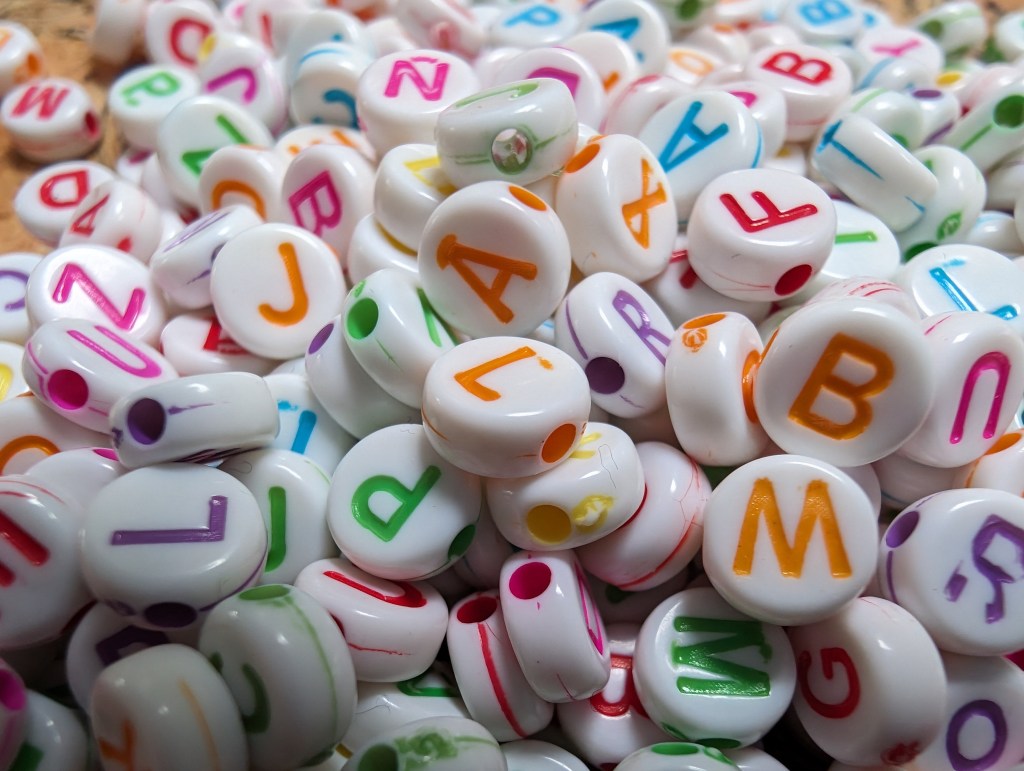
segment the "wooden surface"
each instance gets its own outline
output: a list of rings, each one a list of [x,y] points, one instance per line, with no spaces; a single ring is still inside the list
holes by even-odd
[[[106,88],[119,73],[92,60],[87,43],[93,0],[0,0],[0,19],[16,21],[28,26],[40,39],[50,74],[70,78],[86,84],[99,108],[104,112]],[[24,160],[11,150],[5,133],[0,128],[0,253],[16,250],[27,250],[45,253],[46,247],[33,239],[20,225],[14,216],[12,198],[22,181],[39,166]],[[940,0],[887,0],[882,4],[899,19],[907,19]],[[102,146],[89,157],[111,166],[117,157],[118,147],[116,135],[107,121]],[[986,6],[996,14],[1001,10],[1024,7],[1024,0],[985,0]]]

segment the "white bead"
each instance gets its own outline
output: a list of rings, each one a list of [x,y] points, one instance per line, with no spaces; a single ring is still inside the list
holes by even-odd
[[[632,753],[615,767],[615,771],[659,771],[666,768],[666,756],[670,758],[671,768],[675,771],[729,771],[736,766],[718,749],[694,743],[669,741],[652,745]]]
[[[527,680],[535,692],[545,700],[560,703],[588,698],[605,687],[610,675],[610,656],[603,623],[591,596],[582,569],[571,551],[536,553],[525,551],[512,555],[502,566],[500,591],[502,611],[513,647]]]
[[[743,771],[789,771],[781,763],[764,751],[752,747],[726,751],[727,757]]]
[[[471,61],[481,50],[486,38],[486,31],[464,3],[447,0],[397,0],[391,4],[391,11],[407,33],[417,45],[452,53]]]
[[[557,47],[539,47],[524,51],[502,63],[494,74],[497,85],[541,78],[552,78],[562,81],[572,95],[576,108],[576,114],[580,122],[589,126],[597,126],[601,124],[607,108],[607,98],[601,77],[585,57],[567,48]]]
[[[1022,463],[1024,446],[1021,442],[1024,432],[1019,428],[1002,435],[985,454],[972,464],[957,470],[957,485],[950,484],[947,489],[954,487],[965,487],[997,489],[1012,493],[1024,492],[1021,488],[1019,471]],[[901,508],[911,502],[905,500]]]
[[[286,78],[289,83],[294,76],[300,61],[306,53],[325,43],[342,43],[352,45],[371,55],[375,53],[374,48],[365,24],[352,13],[351,3],[347,3],[345,9],[336,4],[328,8],[310,10],[304,13],[295,23],[289,36],[286,48],[283,68]]]
[[[559,746],[546,741],[520,740],[504,743],[501,748],[510,771],[586,771],[587,766],[578,758]]]
[[[136,46],[142,38],[149,6],[148,0],[99,0],[94,7],[94,24],[89,42],[90,49],[94,57],[114,66],[123,66],[130,58]]]
[[[456,191],[440,203],[425,224],[418,252],[419,273],[423,288],[440,315],[454,327],[470,335],[526,335],[554,313],[568,286],[571,268],[570,243],[560,218],[542,199],[522,187],[502,181],[486,181]]]
[[[384,229],[374,215],[370,214],[359,221],[353,231],[346,259],[347,275],[353,284],[361,282],[378,270],[386,268],[398,268],[418,278],[417,252],[404,245]]]
[[[209,35],[217,31],[221,21],[214,7],[202,0],[169,0],[153,4],[148,8],[144,31],[145,46],[150,59],[157,64],[168,64],[195,69],[203,44]]]
[[[530,4],[519,4],[503,9],[490,26],[490,41],[494,47],[506,46],[523,48],[555,45],[576,31],[578,24],[578,13],[568,7],[537,2]]]
[[[837,760],[861,766],[881,760],[886,767],[911,761],[940,731],[946,696],[946,679],[939,653],[923,628],[911,614],[884,599],[861,596],[832,617],[814,624],[792,628],[789,635],[797,661],[798,686],[793,703],[801,725],[817,745]],[[906,687],[893,687],[898,682]]]
[[[348,646],[329,613],[309,595],[293,587],[278,583],[248,589],[221,602],[204,620],[197,645],[225,681],[242,716],[253,769],[260,771],[278,771],[304,764],[330,750],[343,738],[353,715],[356,698],[356,681]]]
[[[786,6],[780,19],[795,29],[807,42],[822,43],[843,43],[856,37],[863,27],[863,16],[858,6],[845,0],[802,0]]]
[[[751,169],[730,172],[717,177],[700,191],[690,218],[688,249],[690,265],[702,280],[718,292],[742,300],[776,300],[797,293],[823,266],[832,248],[836,230],[835,208],[823,190],[812,182],[797,175],[772,169]]]
[[[310,123],[339,125],[359,128],[356,98],[358,80],[375,59],[363,49],[352,44],[325,42],[308,49],[297,62],[290,76],[288,97],[289,115],[296,124]]]
[[[82,514],[77,501],[64,498],[63,491],[51,490],[40,482],[27,476],[9,474],[0,481],[0,491],[4,500],[2,526],[4,533],[4,547],[0,555],[0,584],[3,588],[0,607],[5,622],[0,633],[0,644],[5,649],[25,647],[51,640],[63,633],[78,612],[88,604],[89,593],[81,577],[81,561],[78,550],[79,531],[82,524]]]
[[[108,167],[89,161],[71,161],[47,166],[26,179],[18,189],[13,202],[17,218],[32,235],[50,245],[55,245],[63,231],[72,220],[72,214],[79,203],[98,185],[115,177]]]
[[[97,679],[88,705],[92,731],[98,743],[100,756],[105,762],[122,764],[122,758],[143,764],[148,768],[218,768],[224,771],[241,771],[250,767],[243,724],[230,691],[213,667],[198,651],[179,644],[157,646],[137,653],[109,666]],[[194,741],[181,741],[182,736],[194,736]]]
[[[116,179],[103,182],[92,189],[73,210],[70,221],[61,235],[59,242],[60,247],[88,244],[112,247],[136,258],[139,262],[147,263],[158,246],[163,231],[162,220],[163,213],[155,201],[136,185]]]
[[[316,397],[304,373],[304,359],[298,358],[296,370],[282,371],[280,367],[264,378],[275,402],[280,419],[280,429],[269,446],[276,448],[290,450],[310,459],[328,476],[332,472],[356,441],[334,421]]]
[[[897,449],[921,426],[932,404],[936,387],[924,337],[916,322],[891,306],[875,301],[850,298],[809,304],[786,319],[766,346],[754,383],[754,403],[759,421],[773,441],[788,452],[812,455],[840,466],[857,466],[877,460]]]
[[[588,141],[568,163],[556,186],[555,209],[568,234],[574,263],[586,275],[604,271],[615,271],[633,281],[645,281],[658,274],[667,264],[677,230],[676,214],[670,184],[656,157],[640,140],[626,135],[611,135]]]
[[[148,150],[155,150],[157,145],[157,132],[160,122],[177,104],[200,93],[200,82],[192,71],[183,67],[168,64],[164,65],[147,65],[133,69],[118,78],[111,87],[108,99],[109,109],[116,125],[128,143],[133,147]]]
[[[1006,570],[1019,556],[1024,537],[1024,502],[1015,494],[985,489],[946,490],[912,504],[891,523],[882,540],[878,570],[883,595],[911,611],[943,650],[977,656],[1006,654],[1024,647],[1024,633],[1016,622],[1024,596],[1014,573]]]
[[[284,82],[277,64],[265,46],[243,34],[221,31],[206,37],[199,51],[196,71],[204,92],[226,98],[239,104],[266,125],[272,133],[277,134],[285,127],[287,120],[287,106]]]
[[[16,762],[21,762],[26,758],[37,763],[37,771],[49,771],[59,769],[67,771],[85,771],[89,758],[89,740],[77,714],[67,707],[34,691],[29,691],[27,695],[28,715],[26,735]]]
[[[422,49],[390,54],[380,57],[367,68],[359,81],[356,94],[357,111],[368,138],[380,156],[399,144],[431,142],[438,116],[449,105],[479,90],[478,78],[465,60],[445,52]]]
[[[0,474],[23,474],[43,459],[65,450],[87,447],[104,447],[109,445],[109,437],[95,431],[86,429],[63,418],[40,399],[26,396],[0,402]]]
[[[327,516],[332,535],[344,555],[358,567],[387,580],[421,580],[444,570],[465,551],[473,537],[480,510],[482,492],[479,478],[453,466],[438,455],[430,445],[421,426],[403,425],[381,429],[358,442],[338,465],[332,477]]]
[[[243,346],[256,354],[278,359],[300,356],[315,333],[339,311],[347,288],[336,256],[327,244],[307,231],[292,225],[269,223],[248,229],[230,238],[217,255],[210,278],[210,292],[217,315],[226,330]]]
[[[428,219],[442,202],[457,189],[442,170],[437,148],[431,144],[402,144],[388,151],[379,162],[373,189],[373,216],[392,238],[414,254],[419,245]]]
[[[160,348],[167,359],[182,377],[212,373],[224,373],[237,371],[248,372],[258,375],[265,375],[277,365],[277,361],[252,354],[240,346],[224,331],[212,312],[200,312],[179,315],[170,320],[161,334]]]
[[[730,746],[750,744],[758,740],[779,720],[789,705],[796,683],[796,668],[792,651],[782,629],[750,618],[727,604],[712,588],[696,588],[677,593],[660,604],[645,621],[635,644],[634,679],[639,697],[652,720],[673,736],[687,736],[700,743],[718,743]]]
[[[505,624],[497,590],[469,595],[451,608],[446,638],[457,683],[470,715],[484,726],[500,741],[510,741],[531,735],[547,727],[553,717],[554,707],[535,693],[531,688],[516,657]]]
[[[591,421],[576,450],[565,462],[540,474],[519,479],[487,479],[486,484],[487,501],[494,523],[509,542],[521,548],[542,551],[577,548],[596,541],[619,529],[637,511],[645,496],[644,479],[639,456],[633,443],[623,431],[610,425]]]
[[[606,0],[600,4],[586,7],[579,17],[580,29],[606,32],[621,38],[628,44],[635,56],[643,75],[654,75],[660,73],[667,63],[670,34],[665,18],[651,3],[642,3],[635,0]]]
[[[574,154],[578,130],[575,103],[567,86],[551,77],[533,80],[507,83],[461,99],[439,115],[435,136],[442,169],[450,181],[459,187],[488,180],[501,180],[523,186],[559,171]]]
[[[434,717],[417,720],[374,736],[372,741],[352,755],[346,764],[356,769],[386,768],[405,769],[417,764],[427,763],[431,771],[507,771],[507,765],[497,742],[485,728],[474,721],[452,717]]]
[[[738,313],[716,313],[695,318],[683,323],[673,336],[667,355],[665,378],[669,412],[674,432],[683,450],[696,461],[705,465],[727,466],[745,463],[759,456],[768,444],[768,437],[758,422],[753,403],[753,379],[762,351],[761,339],[753,323]]]
[[[564,461],[575,450],[584,433],[591,402],[585,374],[571,358],[555,347],[523,338],[493,337],[465,342],[442,356],[430,369],[423,387],[422,412],[428,438],[441,455],[459,467],[482,476],[508,478],[535,475]]]
[[[41,256],[28,252],[9,252],[0,256],[0,322],[0,341],[16,344],[23,344],[32,330],[26,308],[27,285],[31,273],[41,260]],[[0,401],[4,397],[0,393]]]
[[[650,75],[635,80],[623,87],[611,102],[601,129],[606,134],[622,133],[637,137],[644,125],[655,113],[674,99],[689,94],[692,90],[677,79],[664,75]]]
[[[65,79],[43,77],[30,80],[8,92],[0,105],[0,122],[8,132],[15,150],[29,160],[43,163],[79,158],[91,151],[101,139],[102,131],[101,120],[88,92],[77,82]]]
[[[224,207],[241,204],[252,207],[262,220],[279,221],[284,219],[284,205],[281,194],[282,184],[287,164],[279,154],[270,149],[231,145],[217,149],[204,164],[199,176],[199,208],[201,213],[207,214]]]
[[[44,74],[45,62],[43,50],[31,30],[19,23],[6,19],[0,26],[0,96],[4,95],[16,86]]]
[[[704,567],[715,588],[736,608],[756,618],[781,625],[808,624],[831,615],[861,592],[873,575],[876,565],[877,513],[863,489],[840,469],[812,458],[792,455],[775,455],[753,461],[732,472],[714,490],[704,511]]]
[[[334,617],[348,643],[358,681],[391,683],[416,677],[426,672],[435,658],[445,635],[448,618],[447,606],[438,591],[426,583],[391,582],[370,575],[342,559],[324,559],[310,564],[301,571],[295,582],[296,587],[310,594]]]

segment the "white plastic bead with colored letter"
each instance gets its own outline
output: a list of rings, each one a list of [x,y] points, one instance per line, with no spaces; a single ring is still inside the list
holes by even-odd
[[[148,8],[144,32],[145,46],[150,59],[159,64],[171,64],[193,69],[196,65],[202,45],[208,36],[220,27],[220,20],[214,8],[201,0],[173,0],[173,2],[163,2]]]
[[[77,714],[67,707],[34,691],[27,691],[27,707],[28,717],[25,738],[15,762],[21,762],[26,758],[37,761],[39,771],[62,769],[66,771],[85,771],[89,757],[89,740]]]
[[[574,153],[578,131],[575,102],[566,84],[552,77],[503,84],[461,99],[439,115],[435,135],[442,171],[458,188],[489,180],[500,180],[522,186],[532,183],[560,170]]]
[[[725,172],[759,166],[763,145],[760,127],[750,111],[737,97],[725,92],[700,90],[694,94],[678,97],[654,113],[641,129],[638,137],[656,156],[667,176],[674,200],[677,218],[684,222],[689,219],[698,195],[707,184]]]
[[[477,16],[461,4],[440,0],[398,0],[392,4],[391,12],[416,44],[453,53],[467,60],[473,60],[480,52],[486,38],[486,31]]]
[[[278,412],[274,399],[264,379],[250,373],[230,372],[186,377],[142,387],[119,399],[110,410],[109,419],[114,447],[122,464],[130,469],[172,461],[210,462],[235,453],[263,446],[271,442],[279,427]]]
[[[375,735],[397,728],[415,720],[433,717],[470,717],[451,676],[445,668],[433,667],[420,675],[397,683],[377,683],[362,681],[358,683],[356,709],[349,730],[335,751],[342,755],[351,755],[352,751],[360,748]]]
[[[637,136],[649,118],[674,99],[688,94],[693,90],[676,79],[660,73],[639,78],[623,86],[614,97],[604,121],[600,128],[606,134],[622,133]]]
[[[958,470],[956,477],[956,485],[951,484],[947,487],[971,487],[996,489],[1024,496],[1024,487],[1021,483],[1024,458],[1024,430],[1018,429],[1009,432],[1000,437],[985,454],[975,462]],[[904,501],[901,508],[911,501]]]
[[[953,311],[982,311],[1005,321],[1019,335],[1024,335],[1024,274],[1008,259],[998,252],[982,247],[959,243],[935,247],[921,252],[902,266],[894,280],[909,293],[921,314],[925,318]]]
[[[162,65],[153,64],[135,68],[120,76],[111,86],[108,99],[109,109],[116,125],[130,146],[151,151],[156,149],[158,128],[161,120],[181,101],[198,95],[201,89],[199,80],[191,70],[170,64]]]
[[[61,78],[40,77],[31,79],[7,93],[0,105],[0,122],[10,135],[12,144],[19,154],[34,162],[45,163],[82,157],[95,147],[102,135],[101,120],[89,94],[82,85],[74,81]]]
[[[159,244],[163,233],[163,213],[155,201],[136,185],[120,180],[109,180],[98,185],[76,206],[71,215],[71,220],[62,233],[59,242],[60,247],[89,244],[109,246],[129,254],[142,263],[147,263]]]
[[[529,736],[547,727],[553,717],[554,707],[532,690],[515,655],[505,624],[497,590],[469,595],[451,608],[446,639],[452,659],[452,666],[460,691],[471,716],[483,725],[500,741],[509,741]]]
[[[328,503],[328,522],[333,536],[343,554],[357,566],[377,576],[390,580],[419,580],[441,572],[463,553],[472,539],[480,510],[481,486],[479,479],[444,460],[430,445],[420,425],[401,425],[384,428],[362,439],[341,461],[333,475]]]
[[[292,225],[271,223],[248,229],[228,240],[217,255],[210,279],[210,290],[217,316],[230,335],[248,350],[270,358],[283,359],[301,355],[314,334],[340,310],[346,287],[336,255],[323,241],[305,230]]]
[[[568,234],[574,263],[586,275],[604,271],[615,271],[633,281],[645,281],[657,275],[667,265],[677,230],[677,222],[671,186],[657,158],[640,140],[626,135],[610,135],[588,141],[568,163],[557,182],[554,207]]]
[[[778,88],[762,82],[751,80],[741,80],[714,84],[715,88],[723,90],[739,99],[751,113],[761,130],[761,159],[770,159],[776,156],[782,147],[785,140],[786,124],[786,104],[781,92]]]
[[[16,86],[27,80],[41,76],[46,68],[44,53],[33,32],[23,25],[6,18],[0,27],[0,96],[4,95]]]
[[[689,263],[699,277],[713,289],[728,296],[743,300],[777,300],[796,293],[823,267],[831,250],[836,231],[836,211],[826,193],[811,181],[790,173],[773,169],[750,169],[730,172],[714,178],[698,195],[687,230]]]
[[[417,720],[374,736],[373,740],[352,755],[345,765],[355,771],[372,771],[391,767],[397,771],[410,771],[417,766],[429,768],[433,771],[507,771],[507,765],[496,740],[482,725],[470,720],[452,717],[435,717]]]
[[[29,392],[29,388],[22,374],[21,365],[24,354],[24,348],[20,345],[0,340],[0,402],[17,397],[24,393]]]
[[[15,214],[20,222],[33,236],[50,245],[56,245],[61,234],[71,221],[74,210],[90,191],[103,182],[114,179],[114,174],[106,167],[90,161],[71,161],[46,166],[27,178],[18,189],[13,202]]]
[[[879,460],[901,446],[921,426],[932,404],[936,387],[926,343],[918,324],[892,306],[868,299],[850,298],[813,303],[802,308],[784,321],[767,345],[754,381],[754,402],[758,418],[771,439],[787,452],[811,455],[841,466],[855,466]]]
[[[267,530],[269,540],[266,564],[259,583],[293,583],[302,568],[311,563],[337,554],[337,548],[326,525],[326,516],[329,479],[315,463],[307,458],[291,451],[268,448],[240,454],[226,459],[218,468],[235,477],[251,491],[259,504]]]
[[[458,329],[474,336],[507,334],[524,336],[553,314],[568,285],[571,268],[570,244],[560,218],[541,198],[522,187],[499,180],[475,183],[454,193],[439,204],[427,221],[419,245],[419,273],[423,288],[441,316]]]
[[[565,462],[540,474],[519,479],[487,479],[485,488],[490,512],[495,524],[509,542],[521,548],[542,551],[576,548],[599,540],[617,530],[637,511],[645,496],[644,475],[635,445],[626,433],[612,425],[590,421],[577,448]]]
[[[289,74],[289,90],[288,97],[289,113],[295,124],[330,124],[358,128],[358,119],[355,93],[360,77],[374,60],[366,50],[351,44],[335,42],[323,42],[306,50]]]
[[[947,698],[944,725],[938,736],[917,758],[922,767],[953,771],[967,768],[973,763],[980,767],[1003,768],[1024,755],[1024,736],[1013,729],[1024,717],[1024,673],[1011,662],[999,657],[978,657],[944,653],[942,659],[948,682]]]
[[[168,322],[161,334],[160,347],[167,359],[181,376],[241,371],[261,375],[266,374],[279,363],[274,360],[252,354],[237,344],[223,329],[212,311],[206,312],[187,313],[176,316]]]
[[[857,596],[874,575],[877,558],[877,513],[863,489],[842,470],[813,458],[791,455],[773,455],[753,461],[733,471],[714,490],[704,510],[704,566],[711,583],[728,602],[746,614],[779,625],[808,624],[826,617]]]
[[[534,740],[518,740],[502,744],[501,749],[510,771],[586,771],[587,767],[579,758],[558,746],[549,742]]]
[[[63,417],[86,428],[106,432],[109,426],[108,415],[115,401],[142,386],[174,379],[177,375],[169,363],[153,348],[144,343],[122,337],[108,327],[79,319],[59,319],[43,324],[26,343],[22,369],[25,380],[36,396]]]
[[[105,763],[139,762],[149,768],[218,768],[224,771],[242,771],[249,768],[249,756],[242,721],[230,691],[213,667],[197,650],[179,644],[157,646],[131,655],[107,668],[98,678],[89,703],[92,732],[98,743],[100,759]],[[197,737],[192,741],[182,741],[183,736]]]
[[[250,206],[235,205],[213,212],[192,222],[182,231],[163,243],[150,260],[150,271],[153,280],[175,304],[187,309],[204,308],[212,304],[209,279],[214,259],[226,242],[235,235],[263,223],[261,219]]]
[[[222,97],[205,94],[184,100],[178,104],[161,120],[157,134],[156,154],[167,184],[175,198],[193,207],[200,203],[199,179],[202,168],[216,150],[229,145],[238,144],[268,147],[273,145],[272,137],[264,124],[242,107]]]
[[[344,336],[341,317],[337,317],[314,336],[307,350],[305,361],[306,374],[310,387],[323,407],[338,424],[358,440],[388,425],[420,422],[419,411],[393,398],[370,377],[354,357]]]
[[[26,287],[26,308],[33,325],[37,328],[50,320],[72,318],[114,327],[125,336],[152,344],[156,342],[167,316],[164,303],[144,265],[123,252],[107,246],[77,245],[54,250],[41,261],[32,272]]]
[[[381,156],[399,144],[432,142],[438,116],[447,106],[479,90],[479,80],[467,61],[450,53],[425,49],[415,49],[381,56],[366,69],[357,86],[356,105],[360,120],[372,145]]]
[[[296,587],[313,596],[334,618],[348,642],[358,681],[390,683],[416,677],[427,671],[434,660],[444,638],[448,619],[448,609],[439,592],[427,583],[392,582],[372,576],[343,559],[324,559],[310,564],[301,571],[295,582]]]
[[[203,165],[199,179],[199,209],[205,215],[223,207],[240,204],[251,206],[262,219],[269,221],[280,221],[285,218],[281,190],[287,163],[279,154],[270,148],[229,145],[216,150]]]
[[[561,81],[569,90],[575,103],[575,111],[580,123],[590,126],[600,125],[607,109],[607,98],[600,75],[584,56],[567,48],[559,46],[530,48],[499,64],[495,76],[496,85],[513,83],[543,78],[551,78]]]
[[[63,498],[74,501],[84,510],[104,487],[128,471],[117,459],[117,454],[111,449],[96,447],[60,451],[45,458],[32,466],[25,474],[47,489],[60,494]]]
[[[640,287],[628,279],[610,272],[591,274],[574,286],[562,301],[555,316],[555,344],[576,361],[587,376],[593,403],[615,416],[630,418],[653,413],[665,405],[665,362],[672,334],[672,324],[651,297]]]
[[[588,699],[558,704],[557,711],[560,727],[578,748],[582,757],[595,766],[612,766],[636,750],[665,739],[666,735],[648,716],[638,698],[633,678],[635,663],[635,645],[640,626],[633,624],[614,624],[607,627],[607,643],[611,653],[611,674],[606,687]]]
[[[458,341],[449,327],[436,313],[416,276],[396,268],[385,268],[374,273],[352,288],[344,302],[342,313],[344,321],[345,340],[357,362],[380,387],[397,400],[411,407],[419,407],[423,397],[423,384],[433,363],[456,347]]]
[[[281,188],[282,205],[291,214],[285,214],[285,219],[311,232],[326,242],[343,258],[348,252],[353,232],[358,222],[373,211],[368,195],[374,180],[374,169],[356,149],[346,147],[328,145],[308,148],[295,157],[287,167]]]
[[[1008,427],[1018,407],[1017,397],[1024,389],[1024,343],[1014,329],[999,318],[983,313],[957,312],[924,319],[921,323],[932,360],[937,384],[935,399],[926,421],[898,451],[921,463],[943,467],[961,466],[979,458],[997,442]]]
[[[223,599],[255,583],[263,569],[268,537],[258,505],[251,492],[229,474],[201,465],[177,463],[137,469],[108,484],[94,499],[87,510],[81,545],[83,574],[92,594],[140,626],[155,629],[177,629],[190,626]]]
[[[762,345],[756,326],[739,313],[726,312],[701,316],[685,321],[672,337],[666,361],[665,379],[668,407],[673,429],[680,445],[688,455],[704,465],[727,466],[748,462],[761,454],[769,441],[757,418],[753,403],[753,377],[760,360]]]
[[[752,747],[726,751],[727,757],[742,771],[789,771],[781,763],[764,751]]]
[[[373,189],[373,216],[393,239],[412,251],[414,258],[426,224],[436,207],[457,189],[443,172],[437,149],[433,144],[404,144],[391,149],[382,157],[378,166]]]
[[[578,549],[577,555],[588,572],[618,588],[631,592],[639,592],[667,583],[676,577],[694,557],[702,545],[704,508],[712,488],[705,474],[695,462],[677,449],[661,442],[640,442],[635,448],[643,471],[645,489],[643,499],[634,515],[615,531]]]
[[[730,771],[736,767],[719,749],[687,742],[668,742],[655,744],[632,753],[615,767],[615,771],[661,771],[668,768],[678,771]]]
[[[796,656],[798,685],[793,704],[801,725],[818,746],[837,760],[861,766],[880,761],[886,766],[908,763],[936,737],[941,727],[946,699],[946,678],[939,653],[923,627],[909,612],[883,599],[865,596],[854,600],[836,614],[818,623],[793,628],[788,632]]]
[[[0,554],[0,608],[4,621],[0,634],[0,644],[6,649],[30,646],[53,639],[62,634],[75,617],[89,602],[89,593],[81,577],[81,561],[78,550],[79,531],[82,523],[82,515],[78,503],[62,491],[52,490],[41,481],[23,475],[7,475],[0,480],[0,496],[3,500],[2,519],[4,546]]]
[[[220,603],[203,622],[197,646],[224,679],[242,715],[251,758],[251,767],[260,771],[279,771],[304,765],[330,751],[345,734],[353,714],[356,698],[356,681],[348,646],[329,613],[301,590],[279,583],[250,588]]]
[[[285,52],[283,71],[288,79],[292,77],[303,56],[323,43],[345,43],[358,48],[369,54],[375,53],[366,25],[352,13],[357,10],[355,3],[347,2],[344,9],[337,7],[309,9],[295,20],[289,35]]]
[[[775,86],[781,91],[786,102],[787,123],[786,140],[790,142],[801,142],[811,138],[828,117],[849,95],[852,89],[852,77],[848,66],[837,56],[823,48],[802,44],[769,45],[759,49],[746,61],[744,73],[747,78]]]
[[[516,4],[520,7],[501,8],[501,13],[494,19],[489,32],[491,43],[497,47],[523,48],[537,46],[555,45],[576,31],[578,23],[578,14],[573,9],[555,4],[535,2],[530,4]]]
[[[493,337],[464,342],[438,359],[428,373],[423,387],[422,416],[431,443],[443,457],[461,468],[484,477],[514,478],[537,474],[567,459],[581,440],[590,411],[591,402],[585,374],[570,357],[555,347],[525,338]]]
[[[29,395],[0,402],[0,473],[7,474],[24,473],[41,460],[62,451],[87,447],[102,447],[108,443],[108,436],[82,427],[65,419],[41,400]]]
[[[236,102],[265,124],[272,133],[278,134],[287,124],[287,104],[282,74],[270,51],[256,40],[243,34],[221,30],[207,38],[200,48],[196,71],[204,92],[224,97]]]
[[[610,656],[603,622],[591,596],[581,567],[571,551],[537,553],[522,551],[510,556],[502,567],[500,588],[501,606],[509,636],[526,678],[533,690],[545,700],[558,703],[588,698],[605,687],[610,676]]]
[[[275,448],[289,450],[309,458],[327,474],[333,471],[344,456],[355,443],[354,439],[337,424],[319,402],[302,371],[304,359],[294,360],[297,370],[283,370],[279,368],[265,377],[265,381],[275,402],[280,420],[280,428],[270,445]]]
[[[792,651],[782,628],[757,621],[734,609],[711,588],[688,589],[665,600],[652,612],[640,630],[634,653],[634,680],[640,700],[652,720],[670,735],[692,737],[694,741],[712,746],[744,746],[759,740],[782,716],[789,705],[796,683],[796,669]],[[730,672],[728,679],[723,681],[724,669]]]
[[[1024,648],[1024,633],[1017,622],[1024,593],[1018,577],[1024,540],[1024,503],[1019,496],[1001,491],[976,488],[944,491],[911,504],[891,523],[882,540],[878,572],[883,595],[911,611],[943,650],[977,656],[1006,654]]]
[[[862,115],[849,114],[827,125],[813,151],[813,162],[817,169],[852,201],[879,217],[894,230],[904,230],[916,223],[924,214],[926,204],[938,189],[938,179],[927,167],[881,128]]]

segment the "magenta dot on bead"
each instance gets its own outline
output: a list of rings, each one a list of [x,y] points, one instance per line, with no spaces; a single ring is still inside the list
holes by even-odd
[[[198,613],[191,607],[185,604],[173,602],[166,602],[152,605],[145,609],[144,617],[152,625],[164,628],[182,628],[191,624],[198,618]]]
[[[491,617],[497,609],[498,602],[493,596],[483,595],[467,601],[457,611],[456,616],[459,622],[464,624],[481,623]]]
[[[783,297],[794,293],[804,286],[811,277],[813,273],[813,269],[810,265],[802,264],[794,267],[784,273],[775,285],[774,290],[776,294]]]
[[[527,600],[535,598],[544,592],[550,584],[552,576],[550,568],[546,564],[539,562],[528,562],[515,570],[509,578],[509,588],[512,594],[518,599]]]
[[[308,349],[308,353],[313,354],[320,350],[332,334],[334,327],[333,322],[323,327],[313,338]]]
[[[601,394],[612,394],[621,389],[625,381],[625,372],[619,363],[613,359],[606,357],[598,357],[589,361],[584,370],[591,388],[595,392]]]
[[[12,671],[6,670],[0,670],[0,702],[7,710],[14,711],[20,711],[26,706],[26,695],[24,687],[18,675]]]
[[[139,400],[129,408],[126,418],[126,426],[130,434],[140,445],[152,445],[161,438],[166,426],[166,413],[162,405],[154,399],[144,398]]]
[[[103,448],[94,448],[93,451],[96,455],[112,461],[118,461],[118,457],[116,452],[111,449]]]
[[[888,547],[893,548],[897,548],[907,541],[915,530],[920,520],[920,515],[918,511],[914,510],[902,514],[895,519],[890,525],[885,534],[885,542]]]
[[[47,387],[49,398],[57,407],[68,410],[77,410],[84,406],[89,396],[89,390],[86,381],[79,373],[67,369],[55,371],[50,378]]]

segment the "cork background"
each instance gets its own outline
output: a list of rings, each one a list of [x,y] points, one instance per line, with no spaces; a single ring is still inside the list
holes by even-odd
[[[92,60],[88,44],[94,0],[0,0],[0,19],[21,22],[36,34],[43,49],[49,75],[72,78],[85,84],[101,111],[105,114],[106,87],[118,76],[118,70]],[[44,253],[48,250],[24,230],[14,215],[12,199],[22,181],[40,166],[21,158],[11,149],[5,132],[0,127],[0,253],[22,250]],[[879,3],[899,19],[909,19],[921,11],[938,4],[942,0],[885,0]],[[116,134],[107,119],[102,145],[88,157],[110,166],[115,162],[120,148]],[[1024,0],[979,0],[994,18],[1001,12],[1024,8]]]

